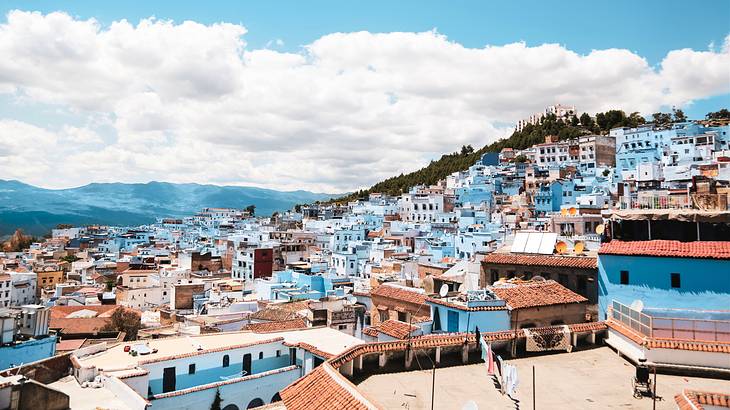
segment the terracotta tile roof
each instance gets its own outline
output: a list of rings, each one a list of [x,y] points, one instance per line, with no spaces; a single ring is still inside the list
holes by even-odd
[[[658,339],[647,339],[646,344],[647,348],[651,349],[654,348],[671,349],[695,351],[723,353],[730,353],[730,343],[714,342],[704,342],[681,340],[676,340]]]
[[[407,337],[414,331],[418,330],[419,328],[404,322],[396,320],[389,319],[376,326],[371,327],[365,330],[371,329],[375,331],[375,336],[377,336],[377,333],[383,333],[389,336],[399,339],[403,339]]]
[[[682,393],[674,396],[675,402],[680,410],[703,410],[705,405],[710,406],[730,408],[730,394],[726,393],[717,393],[689,390],[685,389]]]
[[[613,240],[613,241],[602,244],[598,254],[605,255],[618,255],[641,256],[692,258],[730,259],[730,242],[716,241],[705,241],[685,242],[666,240],[636,241],[625,241]]]
[[[70,315],[79,311],[91,311],[96,312],[97,316],[95,317],[110,317],[117,308],[121,306],[118,305],[102,305],[98,306],[55,306],[51,307],[50,312],[51,319],[62,319]]]
[[[299,316],[297,314],[287,310],[272,307],[268,307],[257,311],[250,315],[250,319],[254,320],[273,321],[284,321],[298,318]]]
[[[51,318],[49,324],[49,329],[58,329],[62,333],[67,335],[82,334],[92,334],[100,331],[107,325],[111,323],[111,319],[107,317],[96,317],[92,318],[81,318],[57,319]]]
[[[597,269],[597,258],[590,256],[567,256],[545,255],[511,254],[513,253],[491,253],[486,255],[483,261],[484,263],[535,266],[563,267],[587,269]]]
[[[375,337],[377,337],[379,332],[378,331],[377,327],[368,327],[364,329],[363,329],[362,333],[368,336]]]
[[[371,291],[371,296],[377,296],[417,304],[424,304],[426,299],[425,293],[419,292],[414,289],[413,291],[409,290],[404,287],[393,286],[387,284],[383,284]]]
[[[492,289],[499,298],[505,300],[512,309],[518,309],[562,304],[583,303],[589,301],[586,298],[568,289],[556,282],[551,280],[541,282],[534,282],[525,284],[521,284],[510,287],[493,287]]]
[[[63,340],[59,341],[56,345],[56,351],[61,352],[71,351],[79,349],[83,344],[86,340],[85,338],[83,339],[77,339]]]
[[[280,392],[282,399],[288,410],[308,410],[312,409],[325,410],[342,410],[346,409],[359,410],[377,409],[377,407],[360,393],[355,386],[346,379],[328,363],[323,363],[307,375],[294,382]]]
[[[296,318],[288,320],[272,322],[252,323],[249,324],[244,327],[244,330],[249,330],[253,332],[259,333],[274,332],[287,330],[300,329],[308,327],[306,321],[302,318]]]
[[[466,311],[487,311],[508,310],[507,306],[486,306],[468,307],[462,303],[454,303],[447,300],[438,298],[428,297],[427,300],[428,302],[437,304],[449,307]]]
[[[591,331],[599,331],[607,329],[606,323],[601,321],[602,322],[591,322],[574,324],[568,325],[571,331],[577,333]]]
[[[317,356],[327,359],[334,357],[334,355],[321,350],[314,346],[304,342],[293,343],[295,344],[285,342],[284,345],[290,347],[295,347],[303,349]]]

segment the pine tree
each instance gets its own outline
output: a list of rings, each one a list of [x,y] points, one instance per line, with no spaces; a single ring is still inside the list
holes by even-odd
[[[220,395],[219,389],[216,389],[216,393],[213,402],[212,402],[210,410],[221,410],[221,405],[222,401]]]

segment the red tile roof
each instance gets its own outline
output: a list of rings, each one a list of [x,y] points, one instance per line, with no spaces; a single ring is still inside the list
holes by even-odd
[[[536,282],[521,284],[510,287],[493,287],[492,289],[499,298],[505,300],[512,309],[518,309],[562,304],[583,303],[588,302],[588,299],[568,289],[553,280]]]
[[[483,261],[484,263],[535,266],[563,267],[587,269],[597,269],[597,258],[590,256],[566,256],[544,255],[513,254],[511,253],[491,253],[486,255]]]
[[[598,254],[607,255],[650,256],[661,257],[698,258],[723,259],[730,259],[730,242],[716,241],[705,241],[685,242],[666,240],[636,241],[627,241],[613,240],[613,241],[602,244]]]
[[[358,391],[356,387],[346,379],[328,363],[324,363],[308,374],[294,382],[280,392],[283,402],[288,410],[308,410],[312,409],[323,410],[342,410],[346,409],[361,410],[378,409],[375,405]]]
[[[56,348],[57,352],[64,352],[76,350],[80,348],[86,340],[85,338],[83,339],[78,339],[62,340],[57,343]]]
[[[306,328],[308,323],[302,318],[296,318],[290,320],[270,322],[255,323],[251,323],[245,326],[244,329],[257,333],[275,332],[280,331],[298,329]]]
[[[409,336],[414,331],[418,330],[420,328],[401,321],[389,319],[375,326],[366,329],[362,332],[369,331],[365,333],[372,336],[372,332],[376,337],[378,332],[388,335],[397,339],[403,339]]]
[[[730,408],[730,394],[726,393],[715,393],[690,390],[684,390],[682,393],[674,396],[675,401],[680,410],[703,410],[705,405],[710,406],[723,407]]]
[[[372,296],[378,296],[411,303],[416,304],[424,304],[426,299],[425,293],[416,291],[415,289],[412,291],[404,287],[394,286],[386,284],[382,284],[370,292]]]

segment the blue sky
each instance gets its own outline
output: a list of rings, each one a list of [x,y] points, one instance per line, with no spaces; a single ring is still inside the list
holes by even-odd
[[[237,1],[221,2],[165,1],[0,1],[0,175],[41,186],[59,188],[94,182],[143,182],[154,180],[260,186],[277,189],[306,189],[322,192],[350,191],[419,167],[467,143],[479,147],[510,134],[516,121],[556,103],[576,105],[579,112],[595,113],[613,108],[647,114],[677,106],[694,119],[730,105],[730,1],[501,1]]]
[[[14,9],[48,12],[61,10],[82,18],[95,18],[104,25],[124,18],[134,23],[150,16],[177,21],[192,20],[203,23],[227,22],[243,24],[248,30],[245,38],[250,48],[270,47],[278,39],[283,41],[282,50],[293,51],[328,33],[362,31],[378,32],[407,31],[421,32],[434,29],[467,47],[479,47],[524,41],[529,45],[557,43],[579,53],[589,53],[592,49],[625,48],[643,56],[652,65],[658,64],[669,50],[688,48],[705,51],[711,43],[719,48],[730,31],[730,0],[689,1],[685,0],[619,0],[597,2],[574,0],[548,1],[436,1],[430,0],[306,1],[147,1],[133,0],[114,2],[84,0],[80,1],[11,1],[1,2],[2,14]],[[693,117],[701,117],[708,111],[730,106],[730,94],[697,101],[685,111]]]

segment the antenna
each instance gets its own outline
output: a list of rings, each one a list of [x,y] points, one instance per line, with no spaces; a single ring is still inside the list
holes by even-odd
[[[443,284],[440,289],[439,294],[442,297],[446,297],[446,296],[448,293],[448,285],[444,284]]]

